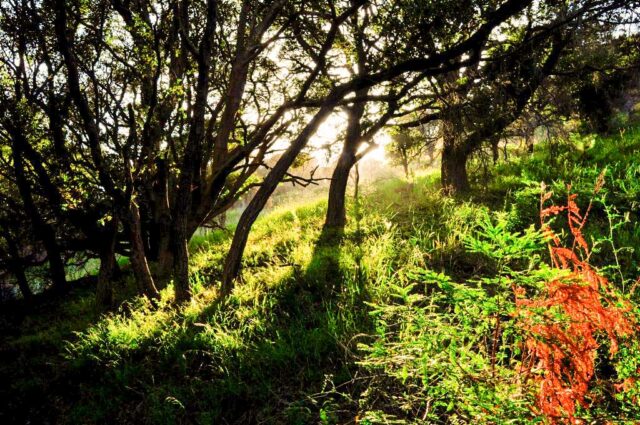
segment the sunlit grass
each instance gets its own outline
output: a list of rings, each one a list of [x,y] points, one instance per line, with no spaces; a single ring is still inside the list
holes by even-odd
[[[517,233],[537,222],[539,183],[543,179],[563,197],[564,183],[572,181],[583,202],[603,165],[609,167],[605,202],[615,208],[619,225],[612,236],[617,247],[640,246],[640,228],[637,224],[637,197],[640,193],[637,133],[627,133],[617,138],[588,141],[578,151],[564,145],[553,158],[542,145],[533,157],[498,166],[492,183],[463,199],[442,197],[435,174],[418,175],[413,183],[391,178],[362,189],[358,203],[350,196],[348,205],[349,223],[340,245],[318,244],[327,202],[313,199],[269,211],[259,218],[251,233],[243,261],[241,277],[229,299],[219,304],[218,290],[224,259],[233,231],[219,229],[196,235],[189,244],[193,301],[181,307],[174,306],[172,285],[163,290],[159,305],[153,306],[143,298],[130,297],[136,287],[130,277],[116,287],[123,304],[114,312],[100,316],[95,313],[91,292],[79,293],[61,305],[54,318],[26,320],[23,334],[10,340],[14,350],[49,348],[47,354],[62,352],[55,367],[81,385],[81,394],[67,396],[71,407],[65,414],[69,421],[105,422],[117,411],[126,423],[136,411],[156,423],[195,422],[217,423],[224,418],[241,418],[249,405],[258,420],[272,420],[278,423],[317,423],[321,414],[339,424],[353,419],[359,411],[374,424],[394,420],[401,412],[384,410],[396,404],[374,404],[376,394],[416,407],[428,398],[445,400],[445,391],[455,391],[468,405],[450,407],[457,412],[495,417],[524,412],[522,396],[499,413],[491,403],[510,399],[512,364],[501,368],[503,380],[485,394],[471,394],[472,384],[451,358],[451,335],[459,335],[463,361],[484,374],[491,368],[484,353],[470,348],[492,322],[483,320],[479,302],[487,302],[487,294],[474,288],[467,293],[465,287],[496,276],[495,262],[468,250],[465,242],[488,218],[503,221],[508,232]],[[451,307],[438,284],[475,298],[464,301],[462,310],[441,315]],[[625,276],[637,275],[638,253],[632,249],[618,252]],[[602,238],[608,225],[601,204],[595,205],[591,236]],[[414,377],[432,372],[432,392],[423,392]],[[611,265],[611,249],[604,239],[597,257]],[[365,375],[373,370],[385,372],[384,380]],[[17,379],[17,389],[40,385]],[[426,357],[404,357],[415,350],[422,350]],[[426,272],[416,286],[416,270]],[[556,158],[570,165],[555,166]],[[448,404],[436,408],[447,412]]]

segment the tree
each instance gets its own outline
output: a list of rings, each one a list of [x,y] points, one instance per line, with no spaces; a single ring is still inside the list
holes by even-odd
[[[400,127],[394,127],[390,129],[391,141],[386,147],[386,153],[392,164],[402,167],[406,180],[411,181],[413,174],[411,168],[412,164],[420,161],[421,157],[427,150],[432,149],[437,139],[423,131],[422,127],[403,129]]]
[[[441,134],[443,141],[441,172],[442,185],[445,192],[451,194],[462,193],[469,190],[469,181],[466,166],[469,158],[486,142],[496,147],[501,134],[522,115],[540,87],[555,73],[563,56],[580,47],[582,36],[590,31],[605,31],[609,28],[608,24],[602,24],[600,20],[613,20],[632,4],[621,2],[584,1],[569,7],[543,4],[527,9],[526,21],[503,28],[502,41],[489,43],[476,53],[489,56],[478,66],[465,68],[461,73],[455,71],[436,80],[439,103],[438,115],[441,125]]]
[[[240,219],[226,263],[222,294],[230,292],[251,226],[275,189],[281,183],[321,122],[339,108],[347,108],[350,123],[343,145],[344,158],[332,183],[329,221],[344,226],[344,192],[350,168],[372,147],[371,137],[384,126],[408,114],[426,110],[430,121],[436,116],[454,122],[455,114],[442,115],[447,93],[466,90],[470,96],[507,83],[508,59],[534,51],[539,70],[552,50],[551,36],[582,17],[602,16],[625,3],[620,0],[583,0],[568,10],[554,4],[539,6],[541,24],[523,28],[517,19],[533,1],[450,2],[346,0],[216,2],[101,0],[89,7],[82,1],[42,0],[9,0],[1,3],[0,38],[0,139],[2,147],[3,198],[11,201],[10,210],[22,212],[36,241],[17,245],[20,253],[31,247],[46,254],[53,288],[66,288],[65,266],[68,259],[78,254],[101,259],[99,302],[110,304],[109,278],[116,269],[115,254],[128,256],[141,293],[156,299],[159,289],[172,279],[178,302],[190,299],[187,243],[198,227],[212,221],[252,188],[258,190]],[[522,58],[514,75],[516,80],[500,104],[513,107],[538,77],[527,75]],[[475,68],[482,83],[454,84],[443,93],[431,89],[450,76],[463,73]],[[472,129],[479,144],[511,119],[500,118],[497,124]],[[498,34],[512,27],[517,42],[502,42]],[[284,151],[272,168],[266,164],[284,145]],[[261,182],[256,176],[261,169],[270,170]],[[353,63],[350,76],[340,69]],[[491,62],[481,55],[490,51]]]
[[[375,87],[382,95],[373,95],[374,87],[364,87],[354,91],[354,96],[343,108],[347,117],[347,126],[340,155],[333,172],[329,189],[327,211],[323,228],[323,240],[328,241],[339,239],[346,223],[346,190],[351,170],[367,153],[378,146],[373,142],[374,136],[384,127],[389,120],[403,114],[399,111],[407,101],[402,99],[427,76],[422,72],[407,80],[390,81],[383,87]],[[351,77],[366,78],[369,74],[383,70],[384,58],[389,55],[388,49],[379,49],[378,44],[398,46],[401,42],[392,28],[384,28],[382,22],[401,9],[402,5],[383,5],[374,12],[372,7],[363,9],[362,19],[356,14],[349,22],[348,31],[343,31],[344,39],[340,45],[349,62],[353,62]],[[383,43],[379,43],[387,32],[393,35]],[[404,59],[411,58],[408,51]],[[402,57],[397,55],[396,61]]]
[[[371,87],[382,82],[391,81],[397,78],[406,78],[409,73],[418,73],[424,77],[441,75],[477,62],[477,55],[464,56],[468,53],[477,51],[494,29],[523,10],[529,2],[507,1],[495,8],[482,10],[481,19],[469,21],[463,17],[465,24],[472,25],[473,29],[467,38],[459,39],[445,47],[427,46],[424,51],[415,52],[419,57],[400,61],[379,72],[358,76],[345,83],[335,86],[322,101],[314,104],[319,105],[316,113],[287,149],[269,173],[240,219],[225,263],[222,292],[223,295],[229,294],[233,287],[233,283],[239,272],[242,255],[247,242],[250,229],[271,194],[285,175],[298,154],[302,151],[311,135],[337,104],[349,94]],[[412,33],[409,27],[408,34]]]
[[[98,7],[87,8],[78,2],[7,2],[2,37],[8,59],[15,50],[29,66],[15,67],[13,59],[3,62],[3,92],[11,105],[25,104],[31,112],[30,127],[14,128],[7,112],[2,131],[16,141],[12,146],[20,177],[43,195],[32,202],[57,216],[59,227],[32,214],[31,221],[51,227],[48,241],[57,241],[56,233],[82,231],[89,249],[109,266],[114,249],[128,256],[142,293],[156,298],[156,285],[173,276],[178,300],[189,299],[187,242],[197,227],[222,213],[253,185],[250,179],[272,152],[276,141],[305,117],[299,108],[308,95],[321,90],[325,56],[342,25],[364,2],[347,5],[331,2],[254,2],[246,0],[237,4],[162,2],[103,1]],[[77,183],[77,204],[68,209],[64,199]],[[31,170],[19,163],[25,152],[31,154],[29,164],[37,175],[30,179]],[[309,48],[318,53],[316,65],[307,67]],[[39,134],[29,134],[34,126]],[[45,9],[55,10],[52,17]]]

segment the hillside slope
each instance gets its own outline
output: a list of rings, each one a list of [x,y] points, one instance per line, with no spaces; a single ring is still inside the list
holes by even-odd
[[[412,184],[396,180],[381,181],[350,205],[350,223],[343,241],[338,246],[318,243],[325,205],[324,201],[264,215],[256,225],[246,251],[241,284],[224,304],[217,301],[216,286],[231,233],[219,229],[191,241],[192,282],[196,296],[190,305],[178,309],[169,304],[172,288],[165,289],[158,308],[141,299],[124,299],[118,311],[105,316],[94,314],[91,289],[78,288],[61,304],[43,302],[22,314],[8,308],[2,315],[0,422],[7,423],[385,423],[533,423],[539,420],[535,390],[523,374],[522,344],[528,335],[515,317],[514,285],[525,287],[531,298],[543,292],[544,283],[555,278],[545,241],[539,231],[540,181],[555,192],[548,202],[564,206],[568,192],[577,194],[576,203],[584,209],[592,199],[593,205],[584,233],[593,253],[589,259],[625,302],[632,302],[634,315],[638,310],[635,280],[639,275],[640,133],[629,132],[618,137],[573,139],[571,143],[539,146],[536,154],[499,165],[487,186],[479,187],[465,200],[442,197],[432,176],[423,176]],[[590,382],[588,395],[575,416],[594,421],[616,420],[628,423],[640,419],[639,385],[629,379],[640,365],[640,344],[621,339],[619,352],[609,357],[610,340],[600,334],[596,379]],[[569,245],[572,238],[558,216],[554,226]],[[605,185],[596,195],[594,185],[604,169]],[[123,289],[133,283],[125,279]]]

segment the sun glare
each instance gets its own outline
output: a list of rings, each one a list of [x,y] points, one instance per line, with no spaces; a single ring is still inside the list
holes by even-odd
[[[342,142],[346,126],[347,118],[345,114],[341,113],[337,113],[330,116],[321,124],[309,143],[311,150],[310,155],[322,166],[328,166],[334,163],[337,159],[342,149]],[[382,163],[386,163],[385,147],[391,140],[389,135],[383,130],[376,134],[373,141],[377,146],[366,154],[363,160],[373,160]],[[367,149],[369,145],[365,143],[360,149],[359,153]]]

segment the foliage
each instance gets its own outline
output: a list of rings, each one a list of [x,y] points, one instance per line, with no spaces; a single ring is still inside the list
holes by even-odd
[[[552,206],[541,209],[542,230],[549,240],[549,251],[554,267],[566,272],[546,283],[543,293],[532,299],[525,298],[526,289],[515,285],[517,309],[515,313],[519,326],[527,337],[525,341],[526,353],[521,371],[527,375],[531,374],[538,387],[537,408],[554,424],[568,419],[572,423],[578,423],[575,416],[576,404],[588,407],[585,401],[591,381],[595,373],[596,356],[599,346],[598,337],[604,332],[608,337],[611,357],[618,352],[619,339],[635,335],[635,320],[628,316],[632,305],[610,286],[606,278],[600,275],[589,263],[590,250],[582,232],[588,217],[591,205],[582,214],[575,201],[576,195],[570,194],[565,206]],[[571,248],[564,247],[559,237],[546,223],[549,217],[565,212],[573,243]],[[543,187],[541,206],[552,197],[552,192],[546,192]],[[604,182],[602,173],[595,190],[596,194],[601,189]]]
[[[599,312],[631,307],[624,317],[640,314],[633,279],[635,253],[628,249],[637,239],[631,200],[622,192],[623,185],[633,191],[634,182],[622,179],[625,171],[634,169],[638,142],[636,132],[585,142],[586,149],[557,145],[559,160],[576,160],[562,168],[542,144],[534,155],[500,167],[501,173],[489,187],[466,200],[443,197],[438,189],[437,175],[418,176],[412,186],[400,180],[388,180],[363,188],[359,220],[350,222],[340,246],[317,245],[326,204],[319,200],[273,211],[260,217],[249,240],[241,282],[224,305],[216,302],[223,256],[230,242],[230,231],[221,229],[200,234],[191,241],[190,270],[194,296],[191,302],[179,307],[172,305],[173,287],[164,289],[156,306],[135,295],[135,283],[130,278],[119,284],[120,308],[102,316],[94,312],[92,290],[77,288],[55,307],[43,305],[26,315],[20,308],[2,311],[0,352],[1,396],[6,402],[0,414],[4,423],[36,422],[43,416],[60,423],[307,423],[454,423],[519,424],[543,422],[539,386],[545,374],[528,347],[544,340],[536,328],[550,318],[558,333],[571,331],[569,318],[548,284],[569,284],[573,270],[551,268],[546,236],[538,226],[540,187],[533,179],[546,180],[555,193],[547,202],[567,201],[567,188],[560,180],[572,181],[572,201],[579,205],[593,197],[593,185],[607,156],[613,161],[580,234],[590,248],[589,270],[608,281],[588,303]],[[592,320],[597,349],[583,405],[575,405],[574,418],[585,421],[633,423],[640,419],[639,344],[627,338],[619,338],[618,351],[611,357],[608,335],[595,329],[603,322]],[[556,219],[548,224],[560,239],[574,235],[567,224]],[[526,294],[516,299],[513,288],[523,288]],[[608,294],[622,294],[620,305]],[[610,246],[618,250],[618,265]],[[565,172],[574,172],[574,179],[566,179]]]
[[[405,174],[406,180],[411,180],[414,173],[413,167],[425,161],[423,157],[426,153],[434,150],[435,138],[430,136],[424,129],[408,129],[394,128],[389,131],[391,138],[391,142],[385,146],[385,152],[392,165],[401,166]]]

